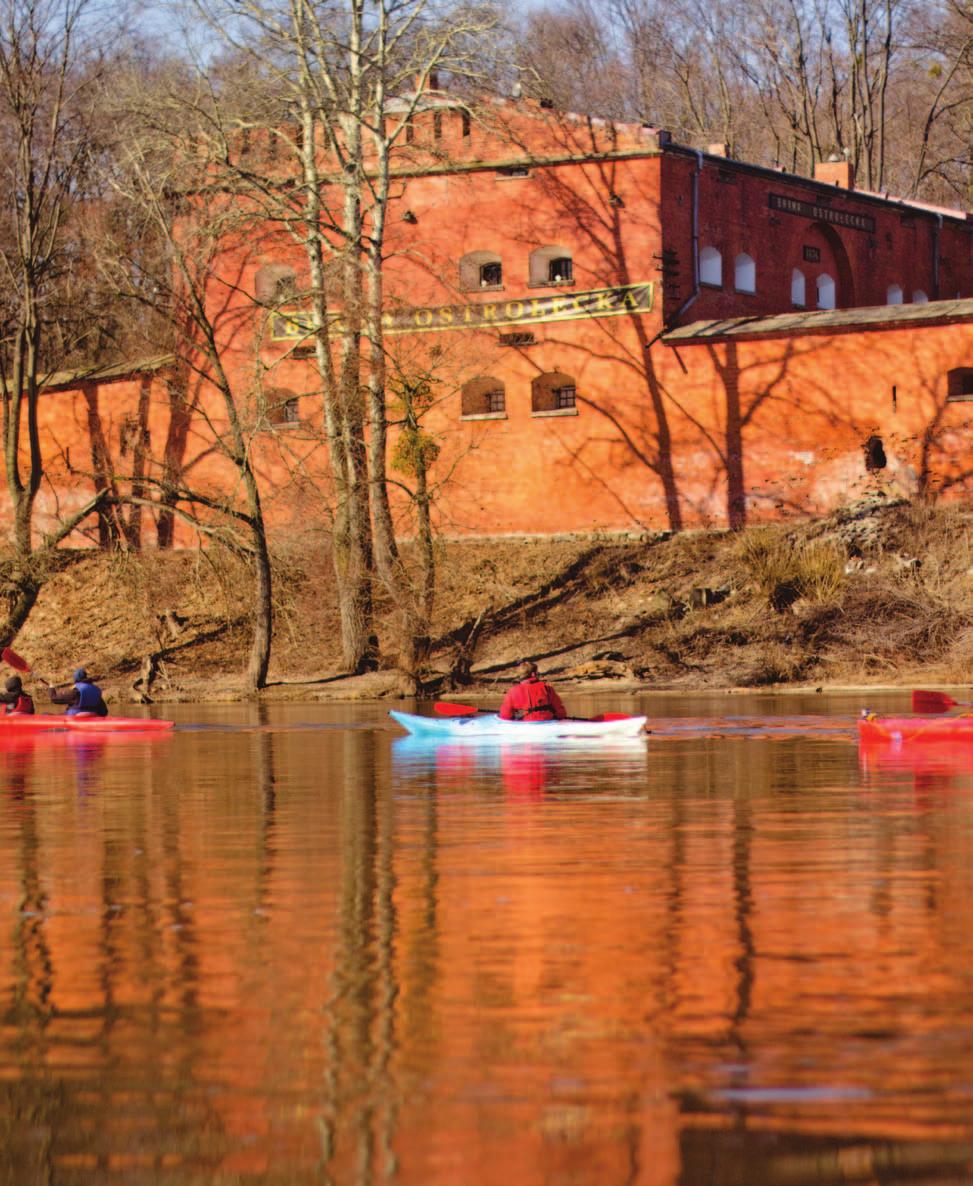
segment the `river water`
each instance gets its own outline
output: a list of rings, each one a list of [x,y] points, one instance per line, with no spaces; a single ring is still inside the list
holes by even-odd
[[[229,1183],[441,1186],[716,1186],[971,1183],[973,1175],[973,749],[860,753],[853,723],[863,697],[660,697],[571,702],[573,711],[642,709],[654,717],[647,744],[435,747],[403,739],[381,705],[173,706],[179,727],[170,737],[39,735],[0,743],[0,1183],[55,1186]],[[905,694],[867,700],[876,709],[906,709]]]

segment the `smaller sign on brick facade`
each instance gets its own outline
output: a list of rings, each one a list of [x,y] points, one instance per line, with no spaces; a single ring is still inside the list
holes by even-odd
[[[769,208],[810,219],[865,232],[874,233],[875,221],[871,216],[841,209],[833,209],[828,206],[801,200],[772,192],[769,196]]]

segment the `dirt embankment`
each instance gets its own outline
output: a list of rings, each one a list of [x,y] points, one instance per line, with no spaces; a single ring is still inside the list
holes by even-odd
[[[859,503],[828,519],[741,532],[697,532],[632,541],[573,539],[442,544],[433,647],[423,673],[430,695],[492,693],[509,683],[519,660],[533,656],[548,677],[567,687],[720,689],[754,687],[968,682],[973,649],[973,512],[967,508],[876,502]],[[14,645],[43,678],[64,680],[79,663],[98,674],[115,704],[139,699],[146,657],[157,665],[150,696],[156,701],[238,698],[248,642],[247,577],[239,564],[215,552],[136,555],[67,554]],[[398,694],[402,682],[391,668],[355,678],[341,676],[329,557],[305,554],[276,557],[276,637],[268,699],[351,699]],[[380,613],[380,640],[392,636],[387,606]]]

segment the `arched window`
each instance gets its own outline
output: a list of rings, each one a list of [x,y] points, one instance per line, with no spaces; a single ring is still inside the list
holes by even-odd
[[[505,413],[505,388],[503,382],[491,376],[474,378],[463,385],[461,392],[461,414],[463,418],[503,417]]]
[[[887,293],[887,299],[886,303],[890,305],[898,305],[903,303],[903,291],[900,285],[894,283],[888,286]]]
[[[834,279],[826,273],[822,273],[816,279],[817,309],[834,309],[836,305],[836,292]]]
[[[483,289],[498,289],[502,287],[503,278],[501,257],[495,252],[489,251],[475,251],[464,255],[459,262],[460,290],[469,292]]]
[[[929,296],[922,290],[914,290],[912,298],[912,303],[919,304],[925,304],[929,302]]]
[[[575,379],[571,376],[560,372],[549,372],[534,379],[532,383],[532,414],[571,414],[576,413],[577,392]]]
[[[791,289],[791,301],[793,306],[803,308],[806,304],[806,281],[804,273],[799,269],[795,268],[792,272]]]
[[[745,253],[741,253],[735,258],[734,275],[734,286],[736,291],[751,294],[756,292],[756,269],[755,262],[751,256]]]
[[[262,304],[277,305],[294,299],[297,294],[297,279],[295,270],[290,266],[282,264],[267,264],[256,271],[254,283],[256,300]]]
[[[699,275],[700,283],[717,287],[722,287],[722,260],[721,253],[715,248],[711,246],[702,247],[699,258]]]
[[[569,248],[551,245],[535,249],[529,256],[529,283],[533,286],[544,286],[573,283],[573,256]]]

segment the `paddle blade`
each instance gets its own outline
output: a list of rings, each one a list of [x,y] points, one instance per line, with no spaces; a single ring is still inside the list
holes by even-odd
[[[434,710],[438,715],[451,716],[460,716],[473,715],[477,714],[479,710],[474,706],[459,704],[448,702],[434,702]]]
[[[590,719],[597,722],[605,722],[631,719],[631,714],[606,712],[594,716]]]
[[[8,647],[3,649],[0,653],[4,662],[16,670],[28,674],[31,670],[30,665],[19,655]]]
[[[936,713],[948,711],[959,703],[949,695],[932,691],[917,690],[912,692],[912,711],[918,713]]]

